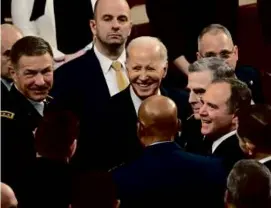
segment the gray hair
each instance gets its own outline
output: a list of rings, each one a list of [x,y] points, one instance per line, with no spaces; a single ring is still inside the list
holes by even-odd
[[[235,72],[234,69],[229,66],[223,59],[216,57],[205,57],[207,58],[202,58],[189,65],[189,73],[207,71],[211,71],[213,76],[213,78],[212,80],[224,78],[236,78]]]
[[[220,24],[213,24],[209,25],[203,29],[198,37],[198,51],[200,51],[200,42],[202,38],[205,34],[209,33],[213,35],[218,35],[216,34],[222,33],[226,34],[226,35],[233,43],[232,38],[232,37],[228,29],[222,25]]]
[[[251,208],[270,207],[271,195],[271,174],[268,168],[262,164],[255,160],[240,160],[235,164],[228,177],[227,182],[227,190],[228,194],[226,198],[227,202],[239,208],[244,208],[242,207]]]
[[[142,43],[146,45],[146,44],[150,44],[157,45],[159,46],[160,54],[161,61],[162,60],[166,62],[168,61],[168,54],[166,46],[161,42],[161,40],[155,37],[147,36],[142,36],[137,38],[136,38],[131,41],[128,46],[126,51],[127,59],[129,56],[129,52],[130,48],[138,44]]]

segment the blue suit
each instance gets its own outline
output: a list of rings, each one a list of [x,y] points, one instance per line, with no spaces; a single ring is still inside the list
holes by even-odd
[[[130,164],[123,165],[112,170],[113,179],[116,184],[122,207],[165,207],[169,208],[174,207],[223,207],[223,198],[225,182],[226,177],[220,161],[215,159],[207,158],[195,155],[182,151],[180,147],[174,142],[168,142],[154,145],[146,148],[142,156]]]

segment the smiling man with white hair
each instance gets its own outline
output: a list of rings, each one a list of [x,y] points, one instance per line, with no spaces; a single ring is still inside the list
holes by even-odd
[[[178,118],[181,120],[187,117],[187,96],[186,92],[167,90],[161,87],[161,83],[167,72],[168,63],[167,58],[167,50],[163,43],[158,39],[154,37],[142,36],[131,41],[127,48],[127,54],[126,67],[130,85],[123,91],[111,98],[105,113],[105,122],[102,126],[106,128],[107,130],[103,136],[106,141],[110,139],[112,143],[109,141],[105,143],[109,144],[108,152],[114,149],[114,153],[112,152],[113,165],[128,161],[135,158],[143,150],[137,136],[137,118],[138,110],[142,102],[147,98],[154,95],[162,95],[171,98],[176,104],[178,108]]]

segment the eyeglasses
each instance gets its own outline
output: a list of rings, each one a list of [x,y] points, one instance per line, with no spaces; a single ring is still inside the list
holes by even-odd
[[[7,49],[9,50],[7,50],[3,53],[2,54],[3,56],[10,57],[11,50]]]
[[[227,59],[234,53],[234,49],[233,47],[232,51],[227,50],[223,50],[218,53],[219,54],[212,52],[208,52],[204,55],[203,56],[200,52],[200,56],[203,58],[214,57],[220,57],[222,59]]]

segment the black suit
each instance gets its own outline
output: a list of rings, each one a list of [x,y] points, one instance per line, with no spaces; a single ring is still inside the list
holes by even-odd
[[[13,188],[15,192],[19,202],[23,204],[28,204],[28,200],[32,200],[27,197],[31,197],[30,194],[33,169],[36,157],[36,153],[34,145],[34,138],[33,131],[37,128],[42,117],[30,102],[13,85],[9,95],[8,104],[1,111],[7,111],[14,114],[14,118],[9,118],[5,117],[1,113],[2,129],[2,172],[2,181],[7,183]]]
[[[9,91],[5,84],[1,81],[1,109],[4,109],[6,106],[8,102]]]
[[[264,103],[264,98],[261,80],[261,76],[260,72],[252,67],[248,66],[238,66],[238,64],[235,70],[235,73],[238,79],[246,83],[250,89],[252,93],[252,97],[254,102],[257,103]]]
[[[51,107],[58,106],[62,108],[70,109],[78,115],[80,119],[80,135],[78,139],[78,145],[76,153],[71,162],[76,165],[78,168],[97,169],[103,168],[103,164],[101,161],[103,158],[103,151],[102,142],[99,135],[98,128],[98,121],[104,108],[104,107],[110,98],[110,93],[99,62],[95,54],[93,49],[82,56],[62,66],[55,71],[54,78],[54,86],[50,94],[54,97]]]
[[[111,159],[115,156],[117,157],[116,162],[114,162],[114,166],[115,165],[132,160],[138,156],[142,151],[142,146],[137,136],[137,114],[132,100],[129,86],[126,89],[112,97],[109,102],[105,111],[101,127],[106,129],[102,137],[107,142],[105,143],[109,145],[107,153],[111,151]],[[172,99],[176,104],[178,108],[178,116],[180,120],[184,120],[187,116],[188,111],[189,107],[186,102],[188,96],[186,92],[170,90],[167,90],[161,87],[161,95],[166,96]]]
[[[181,149],[177,144],[173,142],[158,144],[145,148],[143,155],[132,163],[123,165],[113,170],[112,169],[113,178],[116,184],[122,207],[147,207],[151,208],[162,207],[198,207],[199,202],[202,207],[223,207],[223,198],[225,181],[226,177],[219,160],[199,156],[184,152]]]
[[[225,140],[220,144],[219,145],[212,154],[213,156],[218,157],[223,159],[225,163],[225,168],[226,166],[227,170],[231,170],[231,169],[236,162],[242,159],[245,159],[245,155],[242,151],[239,145],[239,143],[236,133]]]
[[[37,159],[35,168],[34,173],[34,183],[33,189],[34,191],[32,197],[33,201],[33,205],[35,205],[41,208],[46,208],[50,207],[55,208],[68,208],[71,201],[71,189],[72,185],[71,170],[69,166],[66,162],[59,161],[55,161],[51,159],[41,157]]]

